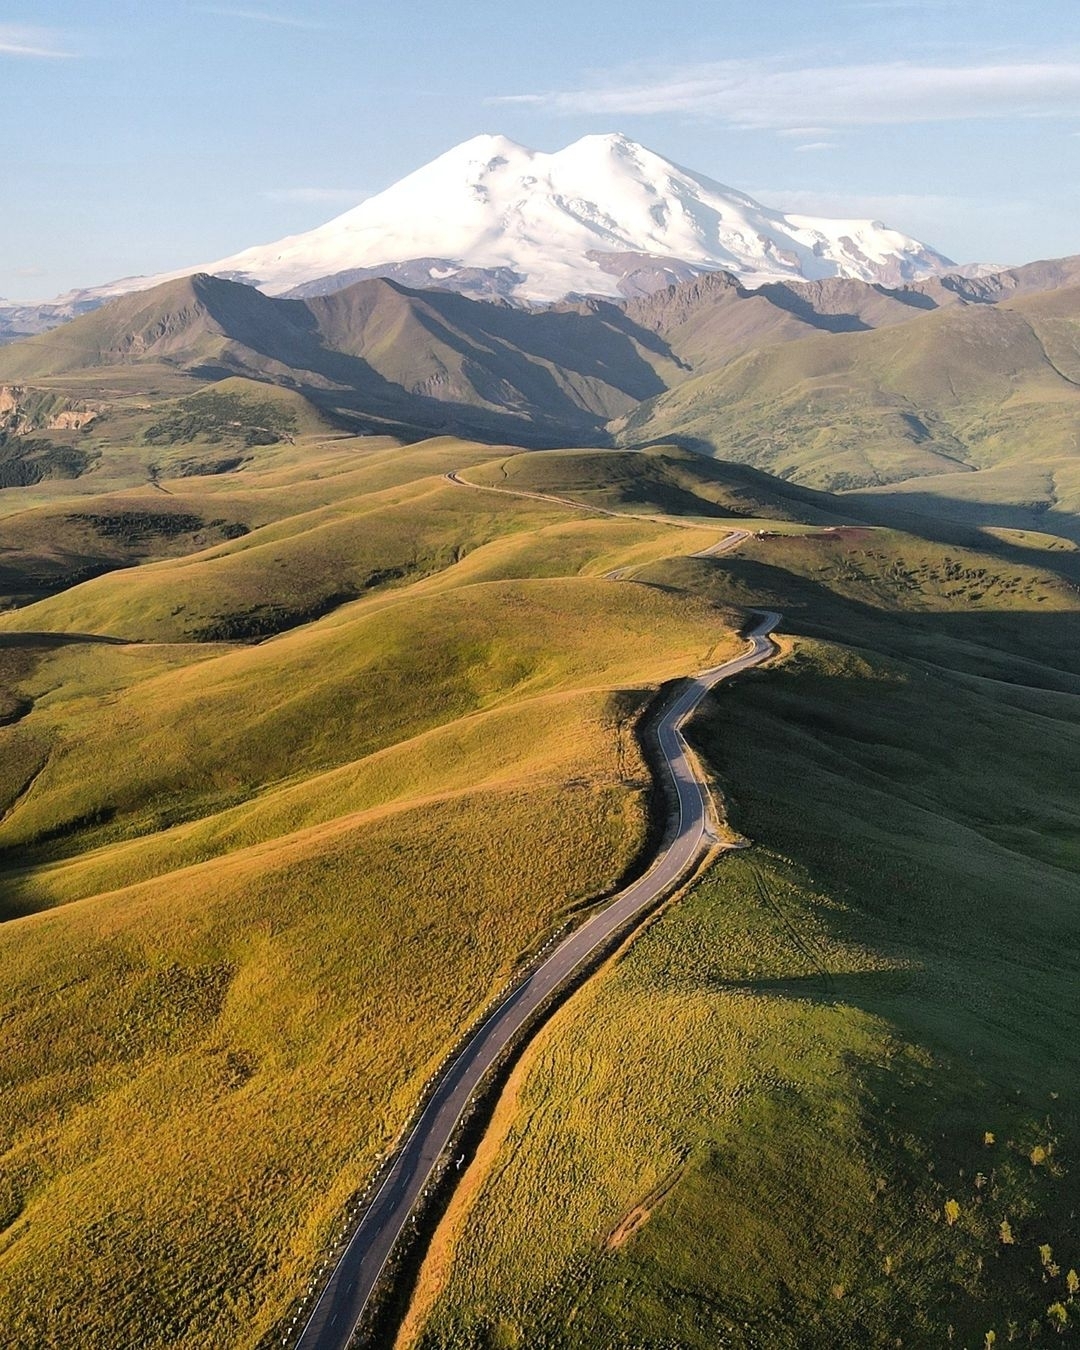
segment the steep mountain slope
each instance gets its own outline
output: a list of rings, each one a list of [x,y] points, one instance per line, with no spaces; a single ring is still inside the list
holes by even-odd
[[[1012,461],[1076,463],[1076,417],[1080,409],[1080,288],[1063,288],[993,305],[964,304],[919,316],[907,324],[869,332],[819,334],[750,351],[718,371],[705,372],[642,407],[615,427],[620,439],[630,445],[674,436],[723,457],[740,460],[813,486],[837,489],[871,487],[937,474],[973,473]],[[1054,506],[1052,489],[1043,509]]]
[[[974,303],[995,303],[1000,300],[1073,286],[1080,282],[1080,254],[1062,258],[1035,261],[1018,267],[1001,269],[972,277],[950,274],[937,278],[930,278],[918,284],[918,288],[940,302],[944,295],[954,295]]]
[[[700,373],[719,368],[741,353],[755,347],[793,341],[817,333],[859,332],[909,321],[937,307],[935,300],[916,286],[895,290],[842,278],[831,278],[816,282],[775,281],[750,291],[728,272],[715,272],[625,304],[628,319],[662,338],[688,370]],[[950,292],[949,303],[965,303]]]
[[[514,432],[528,442],[602,437],[602,424],[666,388],[679,375],[679,364],[655,335],[635,327],[618,308],[592,300],[536,313],[503,304],[487,305],[447,292],[415,292],[384,279],[366,280],[335,294],[306,301],[269,298],[250,286],[199,274],[121,299],[56,330],[0,350],[0,380],[23,381],[133,365],[167,365],[201,379],[240,374],[298,389],[323,408],[350,419],[414,429],[453,429],[496,438]]]

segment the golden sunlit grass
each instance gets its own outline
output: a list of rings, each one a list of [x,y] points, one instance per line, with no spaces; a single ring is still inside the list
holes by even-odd
[[[12,1344],[61,1348],[255,1346],[273,1334],[312,1274],[335,1220],[407,1117],[433,1067],[514,969],[576,907],[611,888],[642,847],[647,776],[632,731],[648,687],[731,655],[738,606],[775,605],[798,638],[790,660],[721,691],[693,735],[757,850],[722,862],[567,1005],[530,1051],[462,1201],[450,1211],[403,1342],[430,1347],[713,1345],[939,1344],[1032,1323],[1056,1299],[1070,1319],[1069,1162],[1075,1150],[1075,909],[1076,613],[1071,551],[1002,532],[965,547],[878,529],[801,537],[790,520],[722,560],[687,557],[734,523],[718,513],[713,533],[625,515],[795,509],[785,487],[770,504],[759,480],[668,454],[520,456],[447,439],[412,447],[314,439],[261,448],[240,472],[162,481],[210,519],[235,514],[251,534],[80,585],[0,619],[0,905],[1,1020],[0,1299]],[[607,501],[620,519],[452,486],[447,470]],[[264,642],[228,624],[268,612],[281,631]],[[81,641],[78,630],[168,642]]]
[[[578,905],[611,889],[643,845],[647,778],[632,728],[650,685],[718,661],[739,647],[725,613],[708,602],[595,574],[640,556],[655,559],[686,532],[644,522],[614,522],[607,533],[559,508],[476,495],[431,475],[466,448],[448,441],[390,456],[380,448],[327,478],[327,505],[313,507],[308,483],[294,513],[221,547],[100,579],[7,615],[0,645],[14,721],[3,728],[3,911],[12,918],[0,930],[3,1159],[0,1165],[0,1299],[12,1343],[62,1347],[254,1345],[274,1327],[306,1281],[341,1207],[403,1124],[433,1066],[528,953]],[[421,539],[433,563],[261,644],[75,641],[75,630],[147,637],[162,618],[169,638],[186,636],[180,602],[227,614],[262,594],[289,604],[355,565],[386,570],[415,555]],[[256,509],[285,499],[266,464],[246,488]]]
[[[825,1347],[856,1345],[1049,1343],[1075,1318],[1068,1274],[1080,1261],[1075,1225],[1077,1018],[1076,892],[1080,833],[1070,786],[1080,745],[1080,679],[1019,661],[1011,683],[968,675],[969,649],[945,632],[935,638],[938,656],[951,650],[961,670],[802,641],[786,665],[725,690],[694,732],[701,754],[737,788],[734,823],[759,842],[752,853],[730,855],[573,1000],[529,1050],[479,1164],[438,1232],[399,1346],[430,1350],[480,1346],[578,1347],[639,1345]],[[917,635],[882,623],[869,634],[903,647]]]

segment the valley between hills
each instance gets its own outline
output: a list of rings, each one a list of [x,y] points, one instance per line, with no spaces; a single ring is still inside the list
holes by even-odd
[[[745,287],[721,272],[621,303],[591,297],[530,309],[368,277],[328,295],[280,299],[208,274],[167,281],[0,350],[0,1047],[0,1295],[6,1343],[22,1347],[253,1347],[296,1344],[335,1245],[460,1039],[552,942],[587,921],[652,863],[670,818],[648,730],[680,681],[740,656],[755,611],[782,614],[775,656],[704,696],[684,732],[714,805],[717,849],[502,1065],[372,1310],[367,1342],[402,1350],[1047,1345],[1077,1335],[1080,823],[1080,271],[1068,258],[975,279],[945,276],[892,289],[842,278]]]

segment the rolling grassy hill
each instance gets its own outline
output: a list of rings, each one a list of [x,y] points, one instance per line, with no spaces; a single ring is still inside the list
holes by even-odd
[[[659,562],[634,576],[740,605],[749,599],[784,608],[789,658],[723,692],[693,725],[693,740],[728,795],[732,820],[757,846],[717,865],[553,1021],[515,1070],[490,1134],[437,1233],[398,1347],[793,1346],[1052,1344],[1076,1321],[1076,1092],[1079,830],[1074,784],[1080,745],[1080,609],[1067,545],[1002,554],[886,530],[849,529],[757,539],[729,558]]]
[[[0,475],[0,977],[1,985],[0,1302],[15,1346],[269,1346],[343,1211],[405,1120],[433,1067],[523,959],[638,865],[650,829],[648,776],[634,728],[655,686],[734,652],[742,610],[765,605],[785,613],[785,660],[723,692],[695,725],[695,745],[754,850],[719,863],[553,1021],[523,1061],[421,1275],[400,1346],[805,1346],[1051,1343],[1077,1319],[1075,1021],[1080,599],[1076,290],[1067,266],[972,288],[778,287],[749,295],[717,277],[625,309],[587,301],[534,314],[368,281],[331,296],[281,302],[209,277],[172,283],[0,352],[4,396]],[[601,438],[605,424],[642,450],[522,449]],[[729,557],[692,556],[736,526],[754,535]],[[513,440],[417,439],[434,426]]]
[[[274,461],[180,483],[248,505],[251,534],[190,555],[134,566],[8,613],[0,629],[0,661],[9,700],[0,736],[3,802],[0,826],[0,973],[5,991],[0,1296],[13,1345],[258,1345],[288,1309],[344,1204],[403,1122],[428,1072],[523,957],[582,904],[612,889],[645,839],[647,775],[631,728],[651,686],[735,650],[734,617],[705,598],[606,580],[600,573],[630,557],[684,552],[701,545],[700,532],[650,520],[614,520],[456,487],[441,477],[447,466],[481,468],[486,449],[444,441],[405,449],[332,445],[320,461],[309,444],[274,448]],[[335,554],[334,566],[397,568],[403,537],[431,549],[428,566],[364,589],[326,615],[267,640],[195,641],[183,630],[144,639],[178,605],[187,572],[216,613],[257,600],[278,575],[278,596],[318,592],[313,560]],[[233,571],[236,547],[264,536],[276,562]],[[84,619],[116,632],[74,632]]]

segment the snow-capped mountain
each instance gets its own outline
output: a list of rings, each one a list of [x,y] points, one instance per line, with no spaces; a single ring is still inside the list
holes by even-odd
[[[776,280],[841,276],[894,286],[948,270],[952,263],[927,245],[874,221],[831,219],[783,213],[672,162],[619,134],[586,136],[556,153],[536,152],[499,135],[481,135],[462,144],[319,228],[223,258],[150,277],[132,278],[62,297],[64,301],[102,300],[197,271],[252,283],[270,295],[328,292],[368,275],[386,275],[412,286],[449,288],[484,297],[500,296],[522,303],[552,302],[574,294],[621,296],[646,293],[708,271],[727,270],[749,287]]]
[[[782,214],[707,178],[684,169],[620,135],[588,136],[553,154],[532,151],[500,136],[484,135],[463,143],[360,205],[313,231],[227,257],[200,269],[248,281],[275,295],[341,273],[420,262],[420,277],[446,285],[456,271],[502,271],[520,278],[510,286],[513,298],[529,302],[554,301],[572,293],[618,296],[622,273],[651,264],[656,272],[671,271],[678,280],[699,271],[725,269],[749,284],[794,277],[817,279],[838,275],[895,284],[948,269],[949,261],[922,243],[872,221],[837,220]]]

